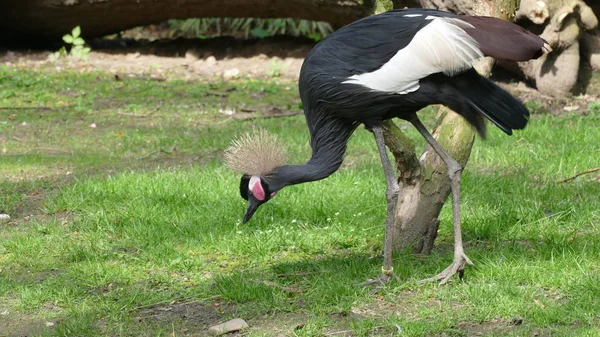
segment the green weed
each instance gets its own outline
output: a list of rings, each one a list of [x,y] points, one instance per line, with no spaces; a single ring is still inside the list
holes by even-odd
[[[65,34],[62,38],[64,42],[68,44],[69,47],[69,51],[63,46],[60,50],[56,52],[49,55],[48,59],[51,61],[57,61],[60,57],[69,56],[75,59],[80,59],[87,62],[88,55],[92,48],[84,47],[85,41],[81,36],[81,30],[80,26],[76,26],[70,34]]]

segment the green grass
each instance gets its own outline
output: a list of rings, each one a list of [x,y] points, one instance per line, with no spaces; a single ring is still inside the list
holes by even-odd
[[[600,322],[600,200],[600,184],[589,175],[561,185],[554,181],[600,165],[600,116],[595,109],[586,115],[535,115],[527,129],[510,138],[491,128],[487,142],[478,140],[462,180],[463,231],[467,253],[476,264],[467,270],[465,282],[454,280],[446,287],[416,282],[442,270],[452,261],[451,213],[448,206],[443,209],[437,247],[431,256],[395,255],[394,267],[401,279],[375,295],[355,284],[377,275],[380,270],[385,206],[385,183],[372,136],[361,128],[351,140],[344,168],[326,180],[287,188],[259,210],[250,223],[241,226],[245,203],[238,195],[239,176],[222,166],[222,151],[234,136],[257,125],[279,134],[295,163],[301,163],[309,157],[308,137],[303,116],[236,121],[218,110],[244,106],[258,110],[274,106],[298,110],[299,102],[294,84],[252,81],[226,82],[154,81],[138,77],[117,82],[107,73],[80,74],[0,68],[0,107],[14,107],[0,110],[0,211],[13,215],[11,222],[0,224],[0,314],[0,335],[93,336],[202,336],[207,326],[238,316],[250,322],[250,336],[320,336],[337,332],[359,336],[385,335],[418,336],[597,336]],[[175,153],[153,152],[178,144]],[[408,135],[421,142],[415,131],[408,127]],[[207,91],[227,92],[226,97],[211,95]]]

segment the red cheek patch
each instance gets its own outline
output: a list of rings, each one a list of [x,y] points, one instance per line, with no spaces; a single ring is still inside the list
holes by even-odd
[[[263,188],[259,177],[251,177],[251,178],[249,182],[249,189],[252,193],[253,195],[256,199],[261,201],[265,199],[265,192]]]

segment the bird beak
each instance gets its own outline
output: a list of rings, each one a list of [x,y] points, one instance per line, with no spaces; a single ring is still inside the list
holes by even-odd
[[[251,218],[261,203],[255,198],[251,196],[248,200],[248,207],[243,219],[242,224],[244,224],[248,222]]]

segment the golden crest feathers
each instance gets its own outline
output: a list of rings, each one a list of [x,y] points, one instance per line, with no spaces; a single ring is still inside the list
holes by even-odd
[[[265,176],[272,172],[273,168],[286,164],[287,158],[276,136],[262,129],[254,129],[254,130],[239,137],[231,142],[231,144],[224,154],[226,165],[231,169],[250,176]]]

